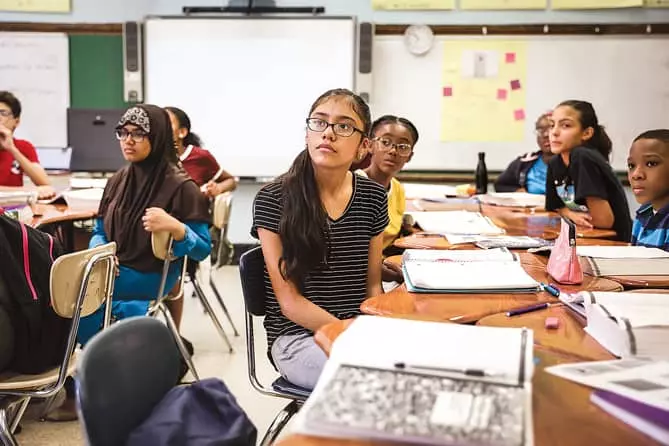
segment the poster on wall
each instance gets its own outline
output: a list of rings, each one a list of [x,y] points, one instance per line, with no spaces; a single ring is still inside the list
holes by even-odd
[[[639,7],[644,6],[644,0],[552,0],[552,9],[605,9],[616,8]]]
[[[372,7],[376,10],[440,10],[455,9],[455,0],[372,0]]]
[[[487,142],[494,141],[523,141],[525,127],[527,58],[526,43],[521,41],[448,41],[444,46],[442,87],[440,92],[442,100],[441,141]]]
[[[64,13],[71,12],[71,0],[0,0],[0,11],[29,12]]]
[[[547,8],[547,0],[460,0],[460,8],[464,10],[519,10],[526,9],[524,10],[537,9],[542,10]]]

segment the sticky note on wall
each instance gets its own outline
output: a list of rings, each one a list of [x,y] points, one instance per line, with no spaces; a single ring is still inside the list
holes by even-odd
[[[505,55],[505,62],[511,64],[511,63],[515,63],[516,59],[516,53],[514,52],[507,52]]]
[[[511,90],[518,90],[522,87],[521,86],[520,80],[512,80],[510,83]]]
[[[452,87],[444,87],[442,93],[444,97],[449,97],[453,96],[453,91]]]
[[[516,121],[520,121],[525,120],[525,114],[524,109],[518,109],[514,111],[514,118]]]
[[[497,99],[500,100],[506,100],[508,95],[508,93],[506,89],[498,89],[497,92]]]

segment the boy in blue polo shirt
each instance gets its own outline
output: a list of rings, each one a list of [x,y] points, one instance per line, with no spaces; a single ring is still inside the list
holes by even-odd
[[[630,150],[628,161],[628,177],[633,192],[638,202],[642,204],[633,223],[632,236],[632,244],[659,248],[669,251],[669,129],[664,129],[646,131],[635,139]]]

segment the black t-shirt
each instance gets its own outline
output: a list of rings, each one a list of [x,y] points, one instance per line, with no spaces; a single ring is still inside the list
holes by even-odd
[[[383,187],[370,179],[353,174],[353,193],[347,209],[338,220],[329,220],[329,247],[327,265],[312,270],[305,279],[303,296],[340,319],[352,318],[360,314],[360,305],[367,296],[367,280],[369,249],[369,243],[373,237],[383,232],[389,221],[387,202],[387,193]],[[264,186],[258,193],[254,202],[252,236],[258,238],[257,229],[262,228],[278,234],[282,210],[282,183],[278,181]],[[264,277],[266,296],[266,314],[264,323],[267,333],[268,344],[270,348],[278,336],[296,334],[308,331],[284,316],[276,299],[266,267]]]
[[[616,240],[630,242],[632,224],[627,200],[622,185],[615,175],[611,167],[604,157],[596,150],[584,147],[577,147],[570,152],[569,166],[565,166],[562,156],[556,156],[549,162],[547,175],[546,192],[546,210],[555,210],[565,207],[578,211],[587,211],[586,202],[586,197],[594,197],[603,199],[608,201],[614,216],[613,228],[617,234]]]

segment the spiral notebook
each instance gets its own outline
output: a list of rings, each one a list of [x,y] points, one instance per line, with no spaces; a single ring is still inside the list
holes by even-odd
[[[525,329],[469,326],[368,316],[361,316],[335,341],[328,361],[316,387],[295,420],[296,432],[325,437],[386,440],[419,444],[498,446],[524,446],[533,444],[531,399],[532,357],[532,332]]]

